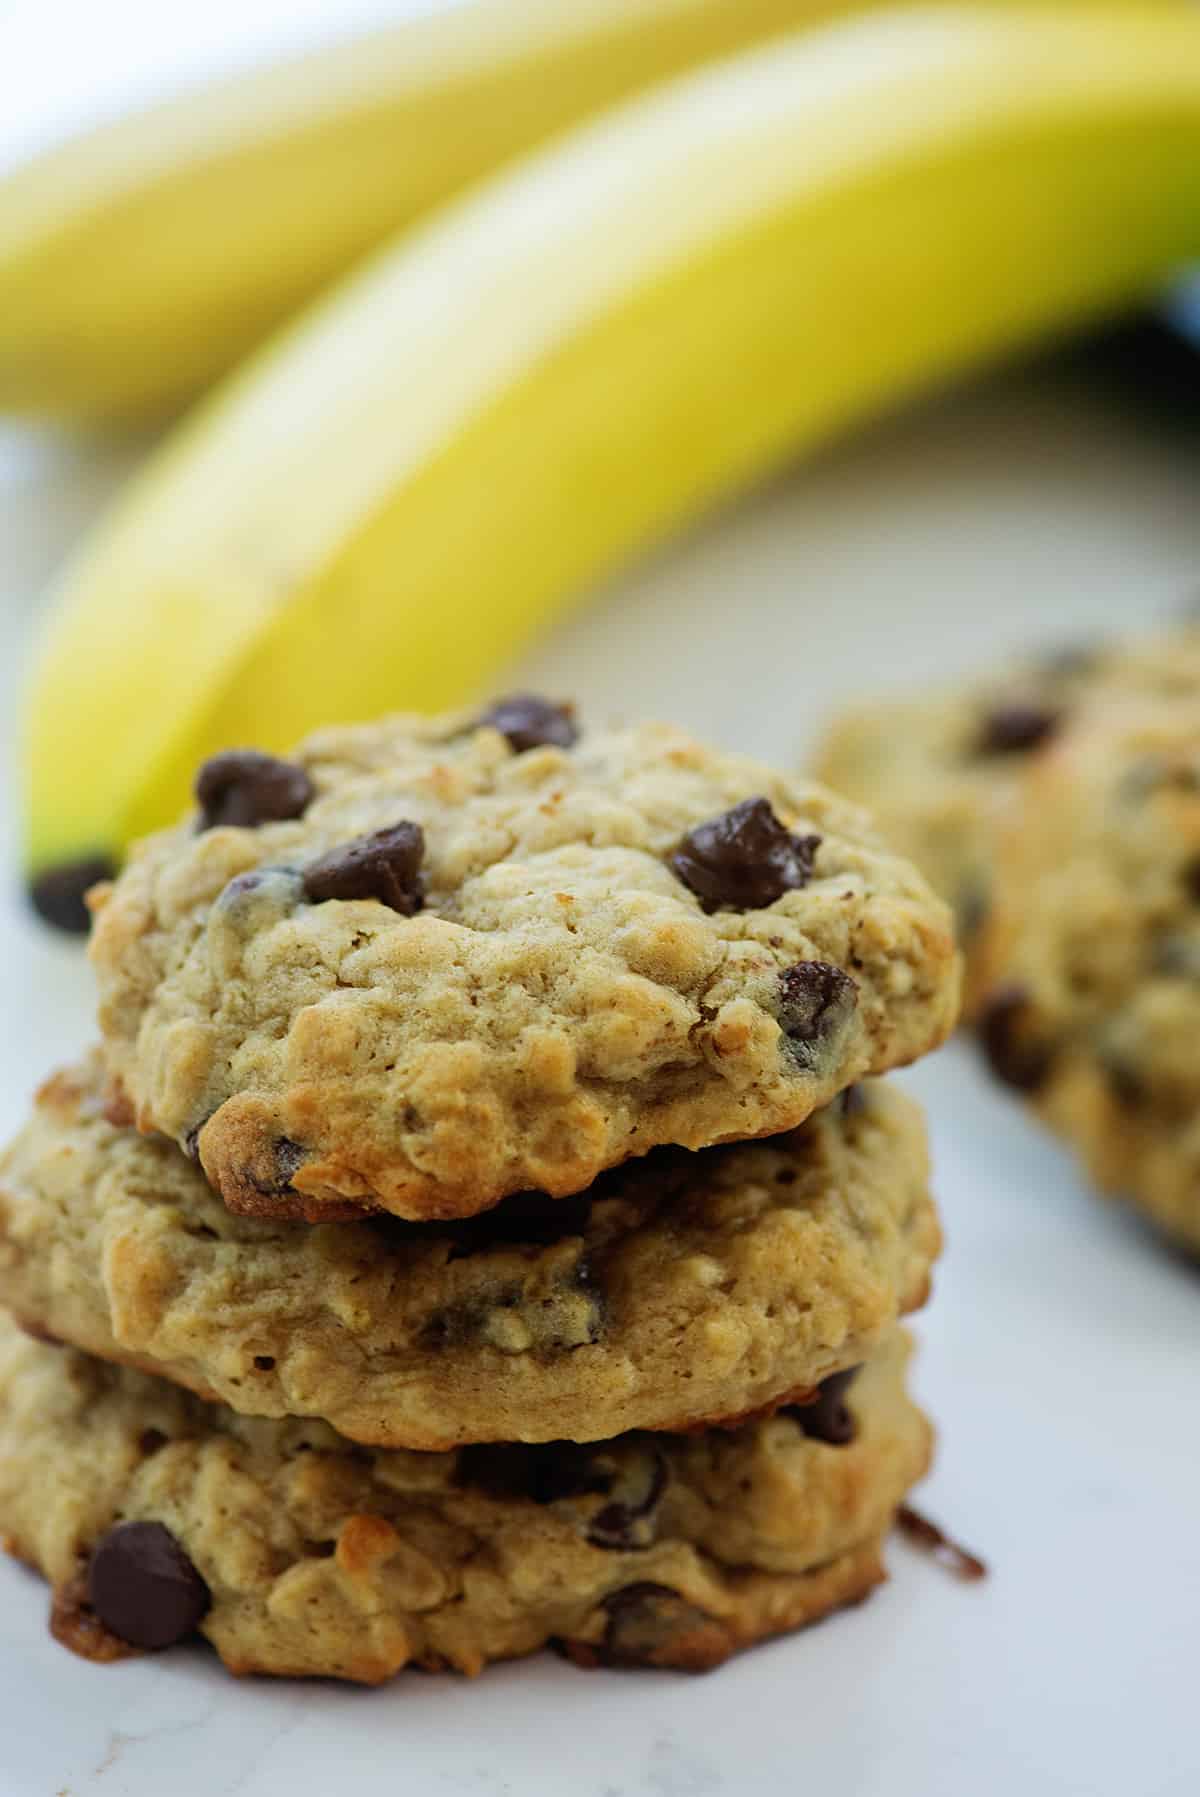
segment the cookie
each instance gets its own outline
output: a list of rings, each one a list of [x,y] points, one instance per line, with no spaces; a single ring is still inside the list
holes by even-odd
[[[408,1664],[469,1672],[558,1642],[577,1662],[707,1669],[741,1647],[799,1626],[866,1595],[883,1575],[880,1546],[898,1503],[929,1461],[930,1428],[904,1393],[905,1340],[894,1331],[859,1374],[822,1402],[728,1432],[676,1437],[635,1434],[594,1446],[478,1447],[437,1455],[353,1448],[321,1422],[249,1420],[146,1375],[24,1338],[6,1321],[0,1322],[0,1529],[7,1549],[43,1572],[53,1588],[52,1628],[61,1641],[97,1659],[166,1647],[199,1629],[233,1672],[329,1676],[377,1684]]]
[[[986,995],[980,1019],[981,1041],[991,1069],[1076,1147],[1091,1176],[1104,1188],[1127,1195],[1178,1240],[1200,1251],[1200,971],[1200,712],[1192,699],[1129,697],[1090,710],[1029,769],[1019,825],[999,835],[997,849],[999,901],[980,948]]]
[[[0,1162],[0,1298],[28,1324],[92,1352],[158,1372],[247,1414],[321,1416],[349,1437],[377,1444],[444,1450],[465,1441],[606,1437],[633,1428],[685,1428],[767,1406],[863,1359],[897,1315],[923,1302],[938,1241],[920,1109],[885,1081],[859,1085],[785,1137],[698,1152],[662,1148],[607,1174],[587,1193],[571,1200],[516,1196],[471,1220],[424,1225],[386,1218],[323,1226],[232,1215],[173,1144],[105,1121],[97,1061],[48,1081],[24,1130]]]
[[[582,734],[565,709],[522,698],[484,718],[397,719],[315,735],[287,763],[291,776],[230,756],[200,772],[198,816],[143,844],[115,885],[98,894],[92,944],[108,1063],[133,1120],[172,1137],[200,1162],[229,1207],[251,1215],[329,1218],[377,1208],[415,1219],[470,1215],[526,1188],[569,1196],[610,1167],[665,1143],[691,1148],[789,1130],[857,1079],[913,1060],[942,1040],[957,1016],[959,970],[949,914],[910,865],[884,850],[857,808],[742,757],[714,752],[667,726]]]
[[[1200,694],[1200,625],[1182,623],[1175,629],[1126,644],[1081,646],[1014,663],[985,678],[853,709],[833,724],[813,762],[818,778],[872,810],[884,837],[915,862],[952,907],[966,959],[965,1015],[970,1018],[978,1008],[980,989],[978,946],[994,898],[996,834],[1010,825],[1028,767],[1082,715],[1117,698]]]

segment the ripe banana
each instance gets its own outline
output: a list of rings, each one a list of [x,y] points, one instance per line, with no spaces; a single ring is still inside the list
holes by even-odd
[[[198,761],[222,744],[284,745],[318,722],[462,701],[532,632],[633,551],[791,454],[923,385],[1142,293],[1200,248],[1200,12],[1099,7],[1046,11],[966,5],[874,14],[774,43],[633,102],[498,179],[368,266],[223,389],[156,454],[68,573],[32,678],[25,722],[30,868],[109,853],[178,812]]]
[[[695,63],[852,4],[854,0],[476,0],[176,100],[87,134],[0,179],[0,409],[67,416],[130,416],[175,406],[233,364],[285,316],[384,236],[507,158],[622,96]]]

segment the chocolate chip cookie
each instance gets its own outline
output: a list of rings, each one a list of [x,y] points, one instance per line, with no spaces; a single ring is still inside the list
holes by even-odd
[[[7,1549],[43,1572],[53,1588],[52,1629],[62,1642],[98,1660],[167,1647],[199,1630],[234,1672],[329,1676],[377,1684],[409,1664],[469,1672],[556,1642],[577,1662],[707,1669],[745,1645],[802,1625],[866,1594],[882,1578],[881,1543],[903,1494],[928,1464],[930,1429],[904,1392],[905,1340],[893,1331],[858,1374],[824,1401],[728,1432],[671,1437],[633,1434],[583,1448],[571,1444],[477,1447],[436,1455],[354,1448],[321,1422],[250,1420],[184,1393],[164,1381],[26,1338],[0,1320],[0,1529]]]
[[[882,1081],[856,1086],[787,1136],[697,1152],[663,1148],[610,1172],[575,1199],[517,1195],[470,1220],[421,1225],[387,1217],[322,1227],[231,1214],[174,1145],[105,1120],[101,1068],[96,1062],[48,1081],[24,1130],[0,1162],[0,1297],[26,1324],[100,1355],[155,1371],[246,1414],[321,1416],[349,1437],[376,1444],[441,1450],[465,1441],[605,1437],[632,1428],[680,1428],[740,1415],[802,1392],[864,1357],[899,1314],[923,1302],[938,1241],[920,1112],[911,1099]]]
[[[834,723],[814,761],[818,778],[872,809],[884,836],[901,852],[911,857],[951,905],[967,960],[965,1011],[969,1018],[978,1008],[980,989],[977,948],[995,895],[995,835],[1007,826],[1020,802],[1026,771],[1081,716],[1118,698],[1200,694],[1200,623],[1186,623],[1131,643],[1083,645],[1016,662],[997,673],[953,687],[856,708]]]
[[[999,835],[997,849],[999,901],[980,946],[986,988],[979,1033],[989,1064],[999,1078],[1028,1097],[1041,1115],[1073,1144],[1100,1187],[1129,1196],[1177,1239],[1200,1251],[1200,833],[1200,712],[1194,699],[1130,697],[1090,709],[1029,769],[1019,825]]]
[[[664,1143],[693,1148],[792,1129],[852,1082],[925,1054],[953,1027],[960,975],[948,912],[910,866],[883,848],[860,812],[825,792],[664,727],[585,733],[567,708],[519,695],[479,717],[400,718],[317,734],[284,763],[251,754],[221,756],[199,774],[197,815],[142,845],[116,883],[98,895],[92,944],[108,1063],[131,1120],[171,1136],[197,1160],[230,1207],[247,1215],[327,1219],[375,1209],[414,1219],[468,1216],[526,1188],[563,1196],[580,1191],[606,1169]]]

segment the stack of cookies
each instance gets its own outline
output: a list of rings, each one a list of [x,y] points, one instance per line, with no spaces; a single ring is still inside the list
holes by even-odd
[[[238,752],[207,762],[197,780],[198,815],[140,846],[117,883],[94,898],[102,1048],[43,1086],[31,1118],[0,1166],[0,1296],[16,1320],[0,1334],[0,1523],[8,1548],[47,1575],[58,1637],[97,1658],[163,1647],[200,1629],[233,1670],[382,1680],[409,1662],[468,1671],[555,1641],[576,1660],[698,1668],[862,1596],[881,1578],[881,1538],[929,1456],[929,1427],[906,1393],[903,1315],[924,1301],[938,1242],[921,1116],[908,1096],[876,1077],[934,1048],[956,1019],[958,968],[948,910],[849,803],[661,726],[581,735],[570,709],[519,696],[476,718],[398,719],[316,735],[288,761]]]
[[[1028,660],[956,689],[857,710],[834,727],[817,766],[822,777],[876,808],[893,840],[903,844],[954,906],[968,956],[968,1007],[990,1070],[1073,1145],[1100,1188],[1124,1196],[1185,1248],[1200,1251],[1200,922],[1200,624],[1192,617],[1144,638]]]

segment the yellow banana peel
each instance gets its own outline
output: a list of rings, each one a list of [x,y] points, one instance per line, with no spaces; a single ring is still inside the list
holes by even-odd
[[[286,316],[385,236],[509,158],[606,105],[698,62],[851,5],[855,0],[475,0],[198,91],[82,135],[0,178],[0,410],[81,418],[135,417],[177,406],[235,363]]]
[[[180,810],[196,763],[222,744],[284,746],[317,723],[460,701],[601,574],[781,460],[920,388],[1145,293],[1200,247],[1200,11],[1103,6],[1052,10],[968,5],[881,12],[794,36],[672,84],[539,153],[372,262],[223,389],[154,457],[66,574],[29,688],[25,725],[30,867],[110,853]]]

